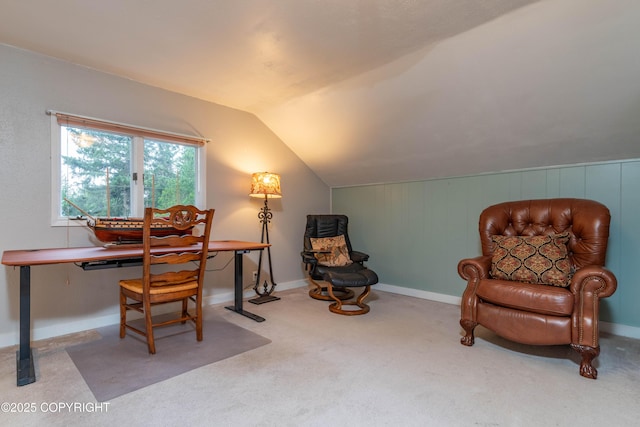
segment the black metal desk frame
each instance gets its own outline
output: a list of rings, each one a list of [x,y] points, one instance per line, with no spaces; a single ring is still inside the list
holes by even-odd
[[[16,353],[17,379],[17,386],[23,386],[36,381],[33,353],[30,345],[31,335],[31,305],[30,301],[31,275],[31,265],[20,265],[20,290],[19,303],[20,313],[19,317],[20,331],[19,349]],[[253,247],[246,249],[232,249],[235,255],[234,270],[234,305],[224,307],[258,322],[264,322],[264,318],[243,309],[243,287],[242,283],[243,269],[243,255],[254,250],[263,250],[264,248]],[[125,258],[95,262],[83,262],[80,266],[86,270],[123,267],[139,265],[139,257]]]

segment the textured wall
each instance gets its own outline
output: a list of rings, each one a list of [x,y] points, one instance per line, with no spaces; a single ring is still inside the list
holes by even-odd
[[[637,136],[640,131],[640,83],[639,38],[640,2],[633,0],[555,0],[534,3],[467,31],[414,51],[389,63],[262,112],[260,116],[330,187],[417,180],[574,163],[639,158],[640,154]],[[494,2],[474,2],[486,6]],[[326,148],[320,152],[315,148],[320,145]]]
[[[329,190],[288,147],[252,114],[147,86],[39,55],[0,45],[0,200],[0,221],[3,231],[0,237],[0,250],[92,245],[85,227],[50,227],[50,208],[51,149],[50,118],[44,110],[51,109],[175,132],[204,135],[212,140],[207,147],[207,205],[216,209],[212,234],[214,240],[229,239],[260,240],[260,226],[257,215],[263,201],[248,197],[251,173],[264,170],[281,173],[284,197],[269,204],[274,212],[270,235],[273,246],[274,276],[278,283],[294,282],[305,278],[298,253],[307,211],[329,211]],[[134,268],[85,272],[71,264],[32,268],[32,308],[34,339],[117,322],[117,279],[138,274]],[[19,270],[2,266],[0,272],[0,346],[18,343],[18,310]],[[213,302],[232,297],[233,263],[227,264],[233,254],[220,254],[207,265],[211,271],[207,276],[205,293]],[[245,284],[251,284],[251,270],[256,269],[257,255],[245,256]]]

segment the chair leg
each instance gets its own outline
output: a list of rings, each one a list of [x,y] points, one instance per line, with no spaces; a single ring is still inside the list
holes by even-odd
[[[126,336],[125,335],[126,313],[127,312],[126,305],[126,297],[122,291],[121,289],[120,294],[120,329],[119,334],[121,339],[122,339]]]
[[[370,311],[370,307],[364,303],[364,299],[370,294],[370,285],[365,286],[363,292],[359,295],[355,301],[344,301],[335,296],[333,286],[329,283],[327,287],[328,292],[335,302],[331,303],[329,306],[329,310],[334,313],[345,315],[360,315],[368,313]],[[343,305],[360,307],[358,310],[347,310],[341,309]]]
[[[188,299],[190,298],[184,298],[182,301],[182,309],[181,316],[184,320],[180,323],[185,324],[186,322],[186,317],[188,313]]]
[[[571,344],[571,348],[581,354],[582,358],[580,366],[580,375],[587,378],[593,379],[597,379],[597,370],[592,364],[593,359],[599,355],[600,351],[600,347],[593,347],[576,344]]]
[[[149,301],[145,299],[143,303],[145,317],[145,321],[146,335],[149,351],[150,354],[155,354],[156,352],[154,338],[152,318],[151,307]]]
[[[468,346],[472,346],[474,343],[474,330],[478,323],[468,319],[461,319],[460,324],[465,331],[466,332],[465,336],[461,338],[461,344]]]
[[[195,301],[196,307],[196,331],[197,341],[203,341],[203,313],[201,296],[197,296]]]

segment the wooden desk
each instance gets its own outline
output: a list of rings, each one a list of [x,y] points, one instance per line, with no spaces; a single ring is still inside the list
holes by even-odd
[[[8,266],[20,267],[20,345],[17,354],[17,385],[22,386],[36,381],[32,351],[30,347],[30,266],[69,263],[74,263],[86,270],[95,269],[112,268],[142,265],[142,245],[124,245],[122,246],[100,247],[60,248],[4,251],[1,263]],[[233,251],[235,255],[234,288],[234,305],[224,307],[261,323],[265,319],[252,313],[243,310],[243,287],[242,282],[243,254],[256,250],[262,250],[271,245],[264,243],[228,240],[209,242],[209,252]],[[163,253],[163,248],[157,247],[151,251],[159,254]],[[184,247],[185,252],[194,248]]]

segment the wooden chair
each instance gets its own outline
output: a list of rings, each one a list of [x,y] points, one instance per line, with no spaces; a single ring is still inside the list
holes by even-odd
[[[202,287],[208,253],[208,244],[214,209],[200,210],[193,206],[177,205],[165,210],[150,208],[145,208],[143,239],[143,277],[120,281],[120,338],[124,338],[126,328],[146,337],[150,354],[156,353],[153,328],[179,322],[184,323],[189,320],[195,323],[197,341],[202,341]],[[151,306],[177,301],[183,302],[180,316],[157,323],[153,323]],[[196,263],[196,268],[152,273],[152,266],[158,264],[175,265],[174,264]],[[127,313],[131,309],[144,314],[145,330],[139,329],[127,322]],[[152,234],[151,229],[160,225],[176,228],[176,235],[157,237]],[[185,232],[200,224],[204,225],[204,231],[199,235]],[[195,315],[188,311],[189,299],[195,303]]]

